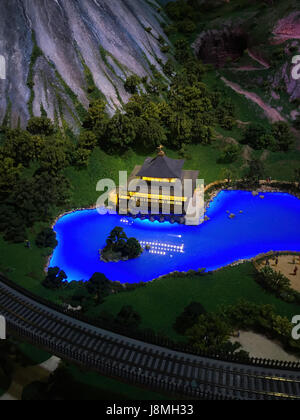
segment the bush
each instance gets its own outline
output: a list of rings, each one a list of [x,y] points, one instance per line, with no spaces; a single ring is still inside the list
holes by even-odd
[[[273,124],[272,129],[272,134],[280,151],[288,151],[290,147],[293,143],[294,142],[294,138],[288,123],[281,121],[280,121]]]
[[[137,92],[137,88],[140,83],[141,83],[141,79],[137,75],[133,75],[129,77],[128,77],[124,84],[124,86],[125,90],[129,93],[134,94]]]
[[[202,315],[206,314],[206,312],[204,308],[200,303],[196,302],[193,302],[187,306],[182,314],[178,316],[175,322],[173,327],[175,331],[182,335],[184,335],[186,331],[192,327],[196,324],[198,320],[200,315]]]
[[[53,134],[54,132],[54,127],[52,121],[46,117],[32,117],[28,122],[27,126],[27,130],[30,134],[35,135],[42,135],[49,136]]]
[[[232,163],[236,161],[238,157],[239,153],[239,146],[234,144],[229,144],[231,145],[227,145],[223,151],[221,157],[220,157],[218,162],[221,163]]]
[[[253,123],[248,126],[244,134],[242,141],[243,144],[246,144],[250,146],[256,150],[266,149],[270,147],[270,146],[274,147],[274,139],[270,133],[268,133],[268,132],[264,126],[260,124]]]
[[[101,252],[102,258],[106,261],[111,261],[123,259],[127,258],[132,259],[136,258],[141,255],[143,250],[139,242],[134,238],[127,238],[123,228],[119,227],[115,227],[110,234],[106,242],[107,244],[105,248]]]
[[[58,244],[58,242],[56,239],[56,233],[50,228],[44,228],[37,236],[36,241],[36,245],[40,248],[50,248],[54,249]]]
[[[266,266],[259,271],[256,278],[258,283],[265,289],[274,294],[279,298],[289,303],[295,302],[300,303],[300,293],[291,288],[291,284],[288,278],[287,278],[282,274],[273,270],[270,266]]]
[[[52,290],[56,290],[61,288],[65,285],[67,278],[67,276],[64,271],[60,270],[60,268],[56,267],[52,267],[54,268],[49,268],[47,275],[44,281],[43,280],[43,285],[44,287]]]
[[[136,329],[138,328],[141,321],[141,316],[130,306],[124,306],[118,314],[115,319],[115,323],[119,326],[127,329]]]
[[[191,328],[187,330],[186,334],[191,344],[201,351],[207,352],[215,354],[221,354],[226,352],[224,346],[228,346],[229,339],[233,332],[232,326],[228,323],[226,319],[224,319],[219,315],[210,313],[205,315],[200,315],[196,324]]]

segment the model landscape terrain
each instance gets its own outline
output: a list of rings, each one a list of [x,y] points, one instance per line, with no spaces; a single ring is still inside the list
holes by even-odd
[[[6,59],[6,80],[0,80],[0,287],[0,315],[13,316],[16,310],[5,287],[15,289],[29,300],[24,305],[44,305],[109,332],[114,360],[100,359],[97,370],[68,354],[63,362],[64,349],[31,339],[35,321],[32,315],[28,336],[16,333],[0,344],[0,394],[5,399],[165,399],[183,394],[175,375],[167,388],[148,380],[148,373],[137,366],[125,374],[111,334],[191,354],[264,367],[267,359],[272,359],[273,366],[299,370],[300,342],[292,338],[292,320],[300,311],[300,212],[300,80],[294,77],[295,57],[300,55],[300,3],[294,0],[194,0],[160,1],[150,0],[52,1],[2,0],[0,20],[0,53]],[[100,179],[111,179],[119,186],[119,170],[138,175],[149,169],[149,155],[157,162],[178,165],[168,169],[170,174],[184,162],[181,174],[197,174],[204,182],[206,214],[199,226],[184,226],[184,217],[163,217],[135,218],[119,215],[99,216],[94,207],[100,194],[95,188]],[[205,388],[205,382],[189,381],[190,395],[197,398],[223,396],[224,388]],[[292,394],[261,389],[254,394],[232,393],[230,397],[255,399],[263,396],[296,398],[300,395],[296,387]],[[118,381],[118,369],[123,372],[122,378],[129,386]],[[81,333],[88,336],[97,332],[88,328]],[[145,375],[143,382],[136,375]]]

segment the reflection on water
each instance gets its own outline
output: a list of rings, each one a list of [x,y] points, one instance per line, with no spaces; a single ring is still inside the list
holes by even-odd
[[[264,200],[258,196],[254,197],[251,192],[237,191],[223,191],[214,200],[206,213],[210,220],[199,226],[188,226],[176,224],[153,222],[147,220],[133,219],[118,215],[99,215],[96,210],[78,211],[60,218],[55,226],[59,244],[52,257],[50,265],[59,267],[65,271],[69,280],[87,280],[96,272],[104,273],[110,280],[126,283],[145,282],[175,271],[185,271],[203,269],[214,270],[239,260],[251,258],[259,254],[271,251],[300,251],[300,200],[288,194],[280,193],[264,193]],[[104,248],[108,235],[117,226],[123,227],[127,236],[136,238],[145,250],[139,258],[120,263],[105,263],[99,260],[99,250]]]
[[[180,244],[182,245],[177,245],[173,244],[160,242],[156,241],[152,242],[153,241],[141,241],[140,243],[142,247],[145,251],[146,250],[148,249],[151,254],[156,254],[166,256],[168,253],[171,257],[175,253],[184,253],[184,243]]]

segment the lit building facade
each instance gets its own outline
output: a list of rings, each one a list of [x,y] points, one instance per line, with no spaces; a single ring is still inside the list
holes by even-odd
[[[131,208],[140,209],[140,214],[167,214],[184,216],[189,202],[193,197],[198,176],[198,171],[187,171],[183,170],[184,160],[171,159],[165,155],[162,145],[158,149],[158,155],[154,158],[148,157],[142,166],[136,166],[128,181],[129,188],[119,188],[111,194],[111,201],[117,204],[118,209],[129,209],[129,214]]]

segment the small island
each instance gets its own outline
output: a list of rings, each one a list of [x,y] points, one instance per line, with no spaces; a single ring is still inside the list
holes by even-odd
[[[117,227],[112,230],[106,242],[106,247],[100,251],[100,255],[101,261],[106,262],[114,262],[125,261],[139,257],[142,254],[143,250],[139,242],[134,238],[128,238],[122,227]]]

